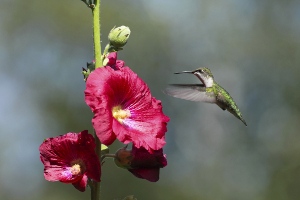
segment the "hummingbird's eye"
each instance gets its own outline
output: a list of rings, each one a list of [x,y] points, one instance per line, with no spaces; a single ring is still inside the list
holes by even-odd
[[[203,73],[204,71],[202,69],[198,72]]]

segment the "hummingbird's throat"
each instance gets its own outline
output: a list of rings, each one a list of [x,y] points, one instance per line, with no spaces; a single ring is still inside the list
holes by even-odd
[[[206,74],[202,74],[197,72],[193,74],[196,75],[201,81],[205,86],[206,87],[212,87],[214,82],[214,81],[213,77],[210,76]]]
[[[125,109],[124,111],[121,106],[116,106],[114,107],[113,107],[112,111],[113,117],[117,120],[122,124],[123,124],[123,122],[125,119],[130,117],[131,115],[130,111]]]
[[[213,82],[214,82],[212,78],[210,77],[202,77],[200,78],[202,82],[205,86],[206,87],[212,87],[213,86]]]
[[[214,82],[212,78],[207,78],[204,82],[206,83],[203,83],[207,86],[205,87],[212,87],[213,86],[213,82]]]

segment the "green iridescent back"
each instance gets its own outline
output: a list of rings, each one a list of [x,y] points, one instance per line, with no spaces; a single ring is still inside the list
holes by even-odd
[[[213,88],[214,88],[213,91],[216,96],[218,103],[217,103],[219,107],[223,108],[221,109],[226,109],[231,113],[241,120],[245,123],[241,113],[238,107],[233,99],[227,91],[218,84],[215,81],[214,85],[215,84]]]

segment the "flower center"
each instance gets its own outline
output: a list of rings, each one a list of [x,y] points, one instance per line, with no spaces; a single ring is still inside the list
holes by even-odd
[[[81,168],[79,164],[76,164],[71,167],[71,171],[72,175],[76,175],[80,174],[81,170]]]
[[[83,161],[79,159],[75,160],[70,164],[72,165],[70,169],[70,171],[73,176],[80,175],[80,174],[85,172],[86,168],[85,170],[85,165]]]
[[[124,110],[120,107],[122,106],[117,106],[113,107],[112,111],[113,117],[119,121],[121,123],[123,123],[123,120],[131,116],[130,111],[128,110]]]

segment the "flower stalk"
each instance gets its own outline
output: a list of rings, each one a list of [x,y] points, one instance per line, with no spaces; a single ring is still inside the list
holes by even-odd
[[[94,46],[94,50],[95,64],[95,68],[98,68],[103,66],[102,62],[101,47],[101,36],[100,32],[101,28],[100,19],[100,4],[101,0],[95,0],[95,3],[93,9],[92,7],[93,19],[93,28]]]
[[[94,5],[92,9],[93,17],[93,34],[94,48],[95,68],[102,67],[103,65],[102,61],[101,48],[101,37],[100,30],[101,32],[100,15],[100,6],[101,0],[95,0]],[[100,200],[101,196],[100,195],[101,183],[99,182],[94,181],[93,185],[91,188],[91,200]],[[94,132],[94,136],[96,140],[96,153],[99,159],[101,158],[101,143],[99,139],[97,137],[95,131]]]
[[[93,181],[93,183],[91,187],[91,200],[100,200],[100,196],[101,182]],[[97,137],[95,132],[94,130],[94,134],[96,146],[96,153],[98,157],[99,160],[101,157],[101,143],[99,139]]]

